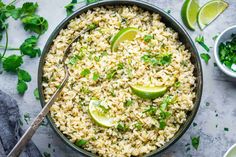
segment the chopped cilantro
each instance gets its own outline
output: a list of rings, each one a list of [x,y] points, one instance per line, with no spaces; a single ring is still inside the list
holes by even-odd
[[[207,65],[210,58],[211,58],[209,54],[205,53],[201,53],[200,56],[205,62]]]
[[[200,142],[200,136],[196,137],[191,137],[192,146],[197,150],[199,146]]]
[[[99,56],[95,56],[94,59],[97,63],[98,62],[100,61],[100,57]]]
[[[137,122],[137,124],[136,122],[134,126],[137,130],[141,130],[142,128],[142,123],[140,122]]]
[[[145,35],[144,37],[144,41],[147,42],[148,42],[155,37],[152,35]]]
[[[160,129],[164,129],[166,127],[166,123],[162,118],[159,122],[160,126]]]
[[[224,128],[224,131],[229,131],[229,128]]]
[[[124,104],[125,107],[128,107],[132,105],[133,103],[133,101],[131,100],[126,100]]]
[[[83,139],[79,139],[81,140],[76,140],[75,145],[79,147],[82,147],[86,145],[88,141]]]
[[[108,71],[106,78],[110,80],[114,78],[117,73],[117,71],[118,70],[112,69]]]
[[[34,93],[35,98],[38,100],[39,100],[39,93],[38,88],[35,88]]]
[[[99,73],[95,72],[93,75],[93,80],[96,81],[98,80],[100,76]]]
[[[90,74],[90,70],[89,69],[85,69],[79,74],[83,77],[84,77]]]
[[[172,55],[167,53],[166,54],[162,54],[157,56],[145,55],[142,56],[141,59],[142,60],[146,63],[152,63],[150,64],[154,66],[158,65],[161,66],[165,65],[169,65],[171,63]]]
[[[68,16],[74,12],[73,10],[75,5],[77,4],[77,0],[72,0],[69,4],[65,6],[66,12],[67,12],[67,16]]]
[[[86,27],[90,30],[93,30],[97,28],[97,25],[93,23],[91,24],[90,24]]]
[[[123,63],[119,63],[117,66],[117,69],[120,70],[124,68],[124,64]]]
[[[179,88],[181,84],[180,81],[176,81],[174,85],[174,87],[178,88],[178,86]]]
[[[144,113],[145,113],[151,116],[155,116],[157,111],[157,108],[151,105],[152,106],[148,106],[150,107],[143,112]]]
[[[233,34],[231,40],[224,43],[221,43],[219,46],[219,55],[221,63],[223,64],[231,70],[236,72],[236,35]]]
[[[118,123],[117,127],[118,131],[119,131],[123,132],[128,131],[129,127],[128,129],[128,126],[123,123]]]
[[[205,44],[204,37],[200,35],[196,37],[195,40],[198,44],[199,43],[208,53],[210,51],[209,47]]]

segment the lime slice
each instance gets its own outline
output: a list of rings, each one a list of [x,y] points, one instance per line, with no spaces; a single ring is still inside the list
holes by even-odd
[[[136,86],[131,86],[132,92],[138,96],[145,99],[154,99],[158,97],[163,96],[166,92],[167,88],[162,86],[158,87],[150,87],[144,86],[134,85]]]
[[[222,0],[214,0],[212,1],[211,1],[207,3],[203,6],[201,8],[198,14],[198,23],[200,28],[203,29],[213,21],[228,7],[228,3]]]
[[[121,30],[112,38],[111,45],[111,49],[113,52],[117,50],[119,44],[125,40],[133,40],[138,32],[138,29],[137,28],[129,27],[127,28],[125,28]]]
[[[195,30],[195,26],[194,26],[197,21],[197,18],[199,7],[200,9],[198,0],[185,0],[184,4],[183,4],[181,12],[181,16],[183,21],[186,26],[187,27],[192,30]]]
[[[113,118],[109,117],[108,113],[106,111],[107,109],[105,107],[101,106],[101,103],[103,102],[96,100],[91,100],[89,106],[89,113],[94,121],[101,126],[107,127],[111,127],[115,125],[114,120]]]

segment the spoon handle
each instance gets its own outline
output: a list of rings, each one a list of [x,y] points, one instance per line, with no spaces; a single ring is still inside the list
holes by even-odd
[[[30,126],[23,135],[11,151],[8,155],[7,157],[18,157],[22,151],[24,147],[25,147],[32,137],[38,128],[45,117],[48,113],[52,105],[56,100],[56,99],[59,95],[66,83],[68,79],[69,75],[67,68],[66,70],[66,75],[64,79],[59,87],[53,95],[40,112],[36,117]]]

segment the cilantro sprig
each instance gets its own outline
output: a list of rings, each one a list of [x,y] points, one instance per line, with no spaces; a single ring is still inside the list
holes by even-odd
[[[66,12],[67,12],[67,16],[71,15],[74,11],[74,7],[78,4],[86,2],[86,4],[90,4],[98,1],[100,0],[78,0],[80,1],[76,0],[72,0],[70,3],[65,6]]]
[[[195,39],[195,41],[198,43],[208,52],[210,51],[209,47],[205,44],[204,36],[199,35],[199,37],[198,35]]]
[[[1,1],[0,2],[0,41],[3,37],[3,33],[5,32],[6,36],[6,42],[4,47],[0,45],[0,49],[4,49],[3,53],[1,54],[0,52],[0,64],[2,64],[2,68],[7,72],[10,72],[17,75],[18,77],[17,86],[16,88],[19,94],[24,94],[25,92],[28,88],[27,82],[31,82],[31,77],[29,73],[25,70],[22,69],[21,66],[24,62],[23,57],[28,55],[31,59],[37,56],[40,56],[41,52],[40,48],[38,47],[37,46],[38,40],[40,36],[41,35],[47,31],[48,27],[48,23],[46,19],[36,14],[36,11],[38,7],[38,3],[28,2],[24,3],[21,7],[18,8],[13,5],[15,1],[15,0],[10,3],[6,4]],[[19,19],[22,23],[26,31],[34,32],[37,36],[33,35],[25,40],[20,46],[21,47],[17,48],[8,47],[8,35],[7,31],[8,25],[7,21],[9,17],[11,17],[16,20],[18,20]],[[6,57],[5,57],[7,50],[16,50],[20,52],[19,54],[13,54]]]

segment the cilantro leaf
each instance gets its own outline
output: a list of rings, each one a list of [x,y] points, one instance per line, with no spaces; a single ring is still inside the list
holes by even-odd
[[[109,70],[109,71],[106,77],[106,78],[110,80],[114,78],[117,73],[117,70],[116,69],[113,69]]]
[[[30,15],[23,17],[21,20],[24,26],[24,28],[27,32],[28,30],[36,33],[40,35],[44,33],[46,30],[47,32],[48,27],[48,23],[47,20],[40,16],[36,15]]]
[[[88,141],[83,139],[79,139],[81,140],[76,140],[75,145],[79,147],[82,147],[87,144]]]
[[[8,72],[16,72],[19,67],[20,67],[23,62],[22,57],[17,55],[11,55],[7,57],[3,60],[3,69]]]
[[[86,0],[87,4],[95,3],[96,2],[100,0]]]
[[[79,74],[83,77],[84,77],[90,74],[90,70],[89,69],[85,69]]]
[[[39,100],[39,92],[37,87],[34,91],[34,95],[37,100]]]
[[[124,104],[125,107],[128,107],[132,105],[133,103],[133,101],[131,100],[126,100]]]
[[[69,4],[65,6],[67,14],[67,16],[68,16],[74,12],[73,10],[75,5],[77,4],[77,0],[72,0]]]
[[[17,86],[17,90],[19,94],[24,94],[25,92],[28,88],[27,84],[23,81],[22,80],[18,80]]]
[[[18,79],[18,80],[26,82],[30,82],[31,80],[31,75],[26,71],[22,69],[20,69],[17,71]]]
[[[40,56],[41,52],[40,48],[38,48],[36,47],[38,39],[37,37],[33,36],[30,37],[24,41],[20,47],[20,50],[22,54],[27,55],[32,58],[35,57],[36,57],[36,55]]]
[[[144,41],[147,42],[148,42],[155,37],[152,35],[145,35],[144,37]]]
[[[196,150],[198,149],[200,141],[200,136],[196,137],[191,137],[192,145]]]
[[[99,73],[95,72],[93,75],[93,80],[96,81],[98,80],[100,76],[99,77]]]
[[[123,132],[128,131],[129,127],[123,123],[118,123],[117,127],[118,131],[119,131]]]
[[[27,2],[23,4],[21,10],[21,12],[22,16],[31,15],[35,13],[38,7],[38,3],[37,2],[35,3],[31,2]]]
[[[208,62],[211,57],[210,58],[209,54],[205,53],[201,53],[203,54],[200,54],[201,58],[205,61],[206,64],[208,64]]]
[[[198,44],[199,43],[208,53],[210,51],[209,47],[205,44],[204,37],[200,35],[196,37],[195,40]]]

